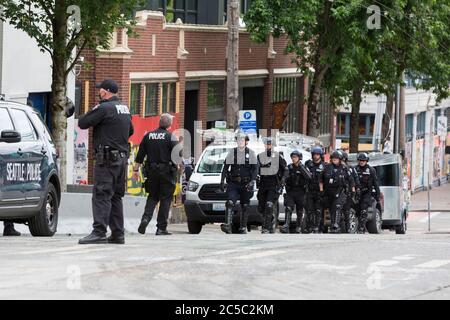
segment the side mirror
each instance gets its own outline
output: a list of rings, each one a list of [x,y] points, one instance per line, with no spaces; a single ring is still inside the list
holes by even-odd
[[[21,142],[21,135],[19,132],[12,130],[3,130],[2,132],[1,130],[0,142],[11,143],[17,143]]]

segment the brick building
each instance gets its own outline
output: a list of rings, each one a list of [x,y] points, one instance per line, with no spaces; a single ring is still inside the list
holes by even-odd
[[[136,30],[138,38],[128,37],[124,31],[115,32],[111,40],[111,49],[96,52],[86,52],[83,59],[90,67],[82,70],[77,79],[77,97],[80,113],[85,112],[98,102],[97,93],[94,84],[106,78],[112,78],[118,81],[120,89],[119,94],[122,100],[130,105],[136,132],[131,141],[136,147],[145,133],[156,128],[160,113],[169,112],[175,116],[174,128],[184,128],[193,133],[194,121],[201,121],[204,129],[214,126],[215,121],[226,119],[226,68],[227,26],[220,25],[182,24],[181,19],[174,23],[168,22],[164,11],[138,11],[136,14],[138,22]],[[239,72],[240,108],[244,110],[257,110],[258,129],[271,128],[274,120],[274,106],[278,103],[289,102],[288,115],[283,125],[284,130],[302,132],[306,132],[306,108],[300,103],[307,88],[307,81],[292,62],[292,57],[284,54],[287,39],[268,39],[267,43],[257,44],[250,40],[250,36],[243,27],[240,33],[240,68]],[[137,189],[129,188],[129,192],[136,193]]]

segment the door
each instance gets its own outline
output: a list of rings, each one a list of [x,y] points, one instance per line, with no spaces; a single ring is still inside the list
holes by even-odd
[[[18,186],[18,182],[20,179],[22,166],[21,163],[22,156],[19,152],[21,143],[12,143],[0,142],[0,207],[8,207],[18,205],[25,199],[22,189]],[[0,132],[4,130],[16,130],[14,126],[7,108],[5,107],[0,107]]]
[[[16,130],[21,133],[22,140],[20,144],[19,152],[21,155],[21,160],[20,160],[22,168],[19,184],[20,184],[25,198],[25,205],[30,206],[37,205],[40,201],[44,194],[45,181],[44,180],[45,174],[42,172],[44,156],[46,156],[46,150],[43,140],[39,138],[38,134],[26,112],[20,109],[10,108],[10,113]]]
[[[263,129],[263,111],[264,87],[248,87],[243,89],[243,110],[256,110],[257,116],[257,129]]]

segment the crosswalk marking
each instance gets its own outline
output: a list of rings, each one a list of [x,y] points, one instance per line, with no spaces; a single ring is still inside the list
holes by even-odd
[[[232,259],[245,260],[259,258],[277,255],[285,253],[285,251],[275,250],[268,250],[270,251],[263,252],[259,252],[241,256],[239,256]]]
[[[39,250],[25,251],[21,252],[17,252],[17,254],[26,255],[34,254],[51,253],[65,252],[74,251],[79,251],[81,247],[79,246],[81,245],[77,245],[75,246],[59,248],[56,248]],[[93,247],[98,247],[98,245],[93,244],[91,245],[83,245],[83,248],[87,249]]]
[[[392,258],[392,259],[401,261],[405,261],[412,260],[416,258],[416,256],[412,255],[404,255],[400,256],[397,256]]]
[[[94,248],[86,250],[80,250],[65,252],[59,252],[55,254],[61,255],[65,255],[80,254],[87,254],[95,252],[100,252],[111,251],[114,249],[112,248],[108,248],[102,247],[104,248]]]
[[[371,263],[371,265],[378,266],[391,266],[399,263],[399,261],[391,260],[381,260],[379,261],[378,261]]]
[[[420,268],[437,268],[450,264],[450,260],[433,260],[426,262],[415,266],[415,267]]]

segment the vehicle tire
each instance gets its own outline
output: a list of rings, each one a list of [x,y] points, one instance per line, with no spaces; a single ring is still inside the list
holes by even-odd
[[[402,217],[401,224],[397,226],[396,226],[395,230],[396,234],[405,234],[407,229],[406,216],[406,214],[403,214]]]
[[[188,230],[190,234],[200,234],[201,230],[202,230],[203,224],[201,222],[193,221],[189,221],[187,222],[188,226]]]
[[[369,233],[374,234],[381,234],[382,232],[382,223],[381,214],[378,209],[374,209],[374,217],[372,220],[368,221],[366,226]]]
[[[45,200],[38,214],[29,220],[29,229],[31,234],[36,237],[50,237],[54,235],[57,230],[58,216],[58,212],[59,206],[57,193],[56,189],[53,184],[49,183],[48,189]]]

